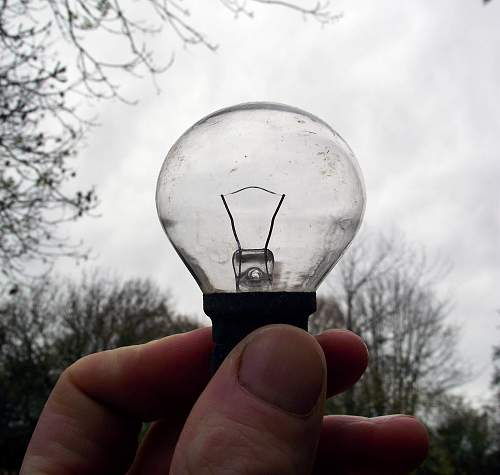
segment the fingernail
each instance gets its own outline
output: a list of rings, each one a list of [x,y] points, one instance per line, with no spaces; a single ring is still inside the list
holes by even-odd
[[[239,381],[242,386],[259,398],[288,412],[304,415],[310,413],[317,403],[323,387],[324,375],[324,365],[322,356],[311,336],[300,330],[284,326],[277,326],[261,330],[253,336],[243,351],[241,358],[239,370]]]
[[[372,418],[371,420],[375,422],[381,422],[383,423],[398,419],[409,419],[416,420],[415,416],[403,414],[391,414],[393,415],[388,415],[376,417]]]

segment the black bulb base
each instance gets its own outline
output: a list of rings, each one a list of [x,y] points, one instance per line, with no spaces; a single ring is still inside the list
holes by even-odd
[[[308,331],[308,317],[316,311],[316,292],[239,292],[237,293],[218,293],[204,294],[203,299],[204,312],[212,321],[212,336],[215,344],[212,356],[212,369],[214,373],[228,354],[244,337],[258,328],[272,324],[288,324]]]

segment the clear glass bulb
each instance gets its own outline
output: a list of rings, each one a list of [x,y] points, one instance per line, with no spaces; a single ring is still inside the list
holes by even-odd
[[[235,292],[313,292],[338,260],[357,232],[363,215],[365,200],[363,180],[355,156],[345,141],[326,123],[305,111],[276,103],[247,103],[217,111],[196,123],[179,138],[168,153],[161,170],[157,184],[156,201],[160,221],[171,242],[205,294]]]

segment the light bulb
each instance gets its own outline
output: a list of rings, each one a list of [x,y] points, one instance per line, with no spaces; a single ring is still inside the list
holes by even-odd
[[[156,194],[157,209],[162,226],[177,252],[197,282],[204,295],[204,310],[212,319],[218,364],[234,344],[255,328],[270,323],[291,323],[306,329],[308,316],[315,311],[315,291],[354,237],[361,223],[365,200],[363,180],[355,156],[345,141],[326,123],[309,113],[286,105],[262,102],[242,104],[212,113],[195,124],[180,137],[167,154],[159,175]]]

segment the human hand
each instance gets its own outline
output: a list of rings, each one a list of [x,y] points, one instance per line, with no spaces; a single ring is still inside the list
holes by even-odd
[[[352,416],[323,416],[324,398],[345,390],[357,381],[367,366],[367,350],[360,338],[347,331],[331,330],[315,338],[303,331],[289,326],[277,325],[260,329],[250,335],[236,347],[211,379],[208,363],[212,346],[210,329],[202,329],[136,346],[122,348],[90,355],[76,362],[63,373],[51,394],[41,415],[24,459],[20,475],[107,474],[150,475],[170,473],[175,475],[232,474],[407,474],[422,461],[427,451],[428,441],[427,432],[421,423],[408,415],[369,419]],[[139,447],[138,436],[143,421],[154,421]]]

